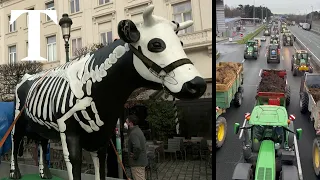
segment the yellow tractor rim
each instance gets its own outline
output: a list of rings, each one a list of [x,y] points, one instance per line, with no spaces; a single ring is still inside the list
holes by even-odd
[[[320,165],[319,158],[319,151],[317,147],[315,147],[314,152],[314,161],[316,168],[319,168],[319,163]]]
[[[218,134],[218,141],[222,141],[224,137],[225,133],[225,126],[222,122],[220,125],[219,123]]]

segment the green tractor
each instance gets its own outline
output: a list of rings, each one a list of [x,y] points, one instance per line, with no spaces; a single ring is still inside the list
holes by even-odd
[[[296,76],[301,73],[302,75],[305,72],[313,73],[313,68],[310,63],[311,59],[311,55],[305,50],[296,50],[296,51],[295,55],[292,55],[291,66],[291,71],[293,72],[293,76]]]
[[[241,128],[239,123],[235,123],[234,128],[234,133],[237,134],[241,129],[239,139],[243,141],[243,152],[244,162],[237,164],[233,173],[232,180],[299,180],[302,176],[302,172],[297,142],[301,137],[302,133],[302,129],[298,129],[294,132],[293,120],[296,118],[292,115],[288,116],[286,108],[282,106],[272,105],[256,105],[251,114],[247,113],[245,116],[245,122]],[[275,98],[268,102],[279,100],[279,98]],[[295,165],[297,162],[298,168]]]
[[[258,43],[254,40],[249,40],[246,45],[244,52],[244,59],[252,58],[256,60],[257,58],[258,60],[259,52],[259,48]]]

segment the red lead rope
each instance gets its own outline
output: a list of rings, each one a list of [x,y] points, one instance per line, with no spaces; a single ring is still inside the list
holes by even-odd
[[[0,144],[0,148],[2,147],[8,137],[14,126],[24,110],[26,108],[27,104],[28,101],[27,100],[17,116],[14,120],[10,127],[9,128],[6,132],[3,138],[1,139]],[[38,86],[41,85],[41,83],[46,75],[51,71],[49,70],[45,75],[41,77],[40,82],[36,87],[36,88],[40,87]]]

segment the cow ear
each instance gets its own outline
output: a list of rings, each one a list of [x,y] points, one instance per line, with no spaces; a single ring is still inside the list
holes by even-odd
[[[135,43],[139,41],[140,37],[140,33],[137,28],[135,24],[130,20],[123,20],[119,22],[118,27],[118,34],[120,38],[121,39],[126,42],[129,43]]]

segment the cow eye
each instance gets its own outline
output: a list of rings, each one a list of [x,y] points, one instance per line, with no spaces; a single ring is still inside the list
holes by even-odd
[[[153,38],[155,39],[151,39],[148,43],[148,50],[152,52],[157,53],[164,51],[166,49],[166,45],[164,41],[162,39],[158,38]]]

